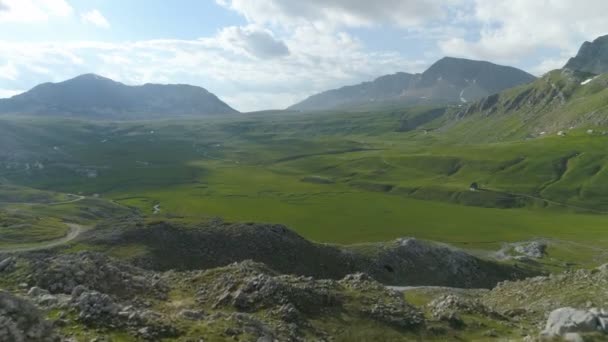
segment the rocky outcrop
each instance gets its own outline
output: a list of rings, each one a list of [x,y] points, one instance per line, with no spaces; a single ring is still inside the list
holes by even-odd
[[[379,247],[378,252],[363,269],[375,279],[389,285],[427,285],[446,286],[466,288],[491,288],[498,282],[504,279],[524,277],[529,274],[524,270],[513,267],[487,261],[477,258],[463,251],[441,244],[410,238],[403,238]]]
[[[265,272],[263,265],[248,261],[228,266],[227,270],[219,273],[215,270],[209,271],[215,275],[212,282],[206,284],[197,290],[197,301],[202,302],[207,302],[211,299],[213,307],[230,306],[240,311],[251,312],[276,307],[281,305],[290,304],[299,311],[311,314],[317,313],[324,307],[338,306],[341,302],[336,282],[325,280],[315,280],[309,277],[298,277],[274,274],[274,272]]]
[[[51,323],[43,319],[42,315],[35,305],[24,299],[12,295],[6,292],[0,291],[0,341],[21,342],[56,342],[60,339],[56,336]]]
[[[261,224],[215,224],[184,227],[168,223],[157,223],[146,227],[126,229],[120,237],[112,240],[112,245],[123,243],[145,244],[148,252],[137,257],[135,262],[142,267],[161,271],[171,269],[181,270],[206,269],[225,266],[235,262],[250,260],[263,263],[277,272],[326,279],[340,279],[349,274],[364,272],[386,285],[430,285],[459,287],[490,288],[500,281],[525,277],[532,274],[519,268],[480,259],[455,248],[411,238],[405,238],[387,243],[369,245],[370,253],[359,253],[355,248],[318,244],[307,240],[283,225]]]
[[[569,333],[581,333],[604,332],[608,332],[608,312],[598,309],[582,310],[566,307],[557,309],[551,312],[548,318],[545,329],[541,332],[541,336],[548,338],[562,337]]]
[[[110,258],[104,254],[91,252],[82,252],[75,254],[67,254],[33,259],[33,270],[29,282],[36,286],[47,290],[53,293],[71,294],[74,289],[80,285],[103,293],[107,293],[121,297],[129,297],[145,295],[151,295],[162,297],[166,295],[166,287],[161,280],[159,275]]]
[[[275,318],[283,322],[281,326],[289,327],[286,332],[267,334],[273,336],[292,336],[311,329],[310,320],[329,312],[355,314],[400,329],[414,329],[424,324],[424,317],[421,311],[408,304],[400,293],[389,290],[371,278],[363,274],[350,275],[339,281],[333,280],[316,280],[311,277],[279,275],[259,264],[247,260],[246,262],[234,264],[222,269],[210,270],[195,277],[199,279],[213,279],[197,289],[197,302],[211,306],[216,309],[227,308],[250,314],[267,311]],[[323,333],[313,330],[313,334],[318,337]],[[345,304],[355,302],[356,306]],[[195,278],[190,282],[198,282]]]
[[[465,314],[472,315],[476,315],[501,320],[505,319],[504,317],[485,305],[477,299],[466,298],[461,296],[451,294],[438,297],[432,301],[427,305],[433,319],[446,322],[451,326],[457,328],[462,328],[465,324],[461,316]]]
[[[547,244],[543,242],[537,241],[531,241],[533,242],[518,244],[520,245],[515,246],[514,251],[526,257],[535,259],[539,259],[544,257],[546,253]]]

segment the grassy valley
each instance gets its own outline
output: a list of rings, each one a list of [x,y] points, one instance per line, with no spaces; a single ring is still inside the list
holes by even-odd
[[[234,222],[268,222],[285,224],[313,241],[347,244],[378,242],[408,236],[445,242],[484,254],[499,250],[504,243],[546,238],[551,242],[550,253],[562,266],[569,262],[595,266],[605,259],[592,253],[577,255],[571,252],[577,242],[597,248],[608,246],[608,236],[603,230],[604,212],[608,210],[602,191],[607,176],[603,149],[608,136],[572,130],[566,138],[552,135],[529,140],[495,143],[454,143],[452,133],[416,129],[405,132],[399,129],[402,123],[433,112],[434,108],[390,110],[373,113],[328,113],[292,116],[268,114],[240,118],[138,123],[117,123],[35,119],[5,119],[8,127],[26,140],[14,146],[25,157],[6,159],[0,175],[10,183],[26,185],[33,188],[100,198],[136,209],[151,221],[165,220],[188,223],[212,220],[217,217]],[[469,185],[479,183],[480,191],[470,191]],[[586,232],[580,235],[573,227]]]

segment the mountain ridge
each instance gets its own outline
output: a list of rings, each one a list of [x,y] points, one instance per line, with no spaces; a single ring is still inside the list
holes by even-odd
[[[36,86],[26,92],[7,99],[0,99],[0,114],[14,114],[40,116],[70,116],[106,119],[157,118],[183,116],[200,116],[234,114],[239,113],[205,88],[183,84],[158,84],[148,83],[136,86],[130,86],[96,74],[85,74],[57,83],[43,83]]]
[[[394,102],[407,106],[435,104],[466,103],[511,87],[531,82],[536,79],[534,76],[516,68],[494,64],[489,62],[450,57],[444,57],[433,64],[425,72],[418,74],[413,74],[402,72],[379,77],[372,81],[330,90],[317,94],[289,107],[290,110],[313,111],[359,107],[371,102]]]

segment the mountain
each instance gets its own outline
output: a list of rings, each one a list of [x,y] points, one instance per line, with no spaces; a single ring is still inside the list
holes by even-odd
[[[602,74],[608,72],[608,35],[597,38],[597,39],[592,42],[585,42],[580,49],[576,57],[571,58],[566,65],[565,68],[577,71],[593,73],[594,74]]]
[[[534,81],[535,77],[518,69],[482,61],[476,61],[449,57],[445,57],[435,63],[427,70],[421,74],[398,73],[381,77],[373,81],[320,93],[290,107],[291,110],[310,111],[356,108],[372,104],[384,104],[397,103],[401,105],[439,104],[462,103],[473,101],[509,88]]]
[[[339,89],[331,90],[312,96],[305,100],[288,108],[290,110],[313,111],[363,104],[368,102],[381,101],[397,98],[404,94],[405,90],[410,88],[414,84],[418,77],[418,75],[400,72],[395,74],[382,76],[371,82],[367,82],[356,85],[343,87]]]
[[[238,112],[223,102],[213,94],[202,88],[188,85],[171,85],[147,84],[140,86],[130,86],[93,74],[87,74],[59,83],[45,83],[37,86],[27,92],[8,99],[0,99],[0,114],[21,114],[41,116],[74,116],[101,119],[160,118],[165,118],[179,116],[192,116],[234,114]]]
[[[460,141],[520,139],[535,138],[547,135],[565,135],[569,132],[579,130],[594,135],[605,131],[599,127],[608,127],[608,36],[597,38],[593,43],[585,42],[582,46],[578,55],[570,60],[563,69],[554,70],[531,83],[503,91],[461,108],[454,108],[442,119],[443,130],[449,129]]]

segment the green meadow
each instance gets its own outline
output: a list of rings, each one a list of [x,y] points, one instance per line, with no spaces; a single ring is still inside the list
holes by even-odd
[[[93,196],[139,210],[149,221],[164,220],[199,222],[221,217],[225,220],[282,223],[315,241],[344,244],[379,242],[406,236],[441,241],[482,253],[499,249],[503,243],[542,238],[551,240],[550,250],[557,259],[592,264],[601,262],[589,252],[576,252],[582,243],[592,249],[608,247],[606,224],[608,207],[608,162],[606,151],[608,136],[572,130],[566,137],[548,136],[534,139],[491,142],[458,143],[454,137],[461,133],[432,129],[433,122],[420,129],[402,130],[403,124],[436,109],[420,108],[369,113],[261,114],[223,119],[185,120],[123,123],[33,119],[5,119],[2,126],[19,138],[12,148],[26,157],[0,166],[0,180],[7,184],[16,184],[57,193]],[[24,170],[25,163],[43,163],[42,168]],[[473,182],[481,187],[477,192],[468,189]]]

